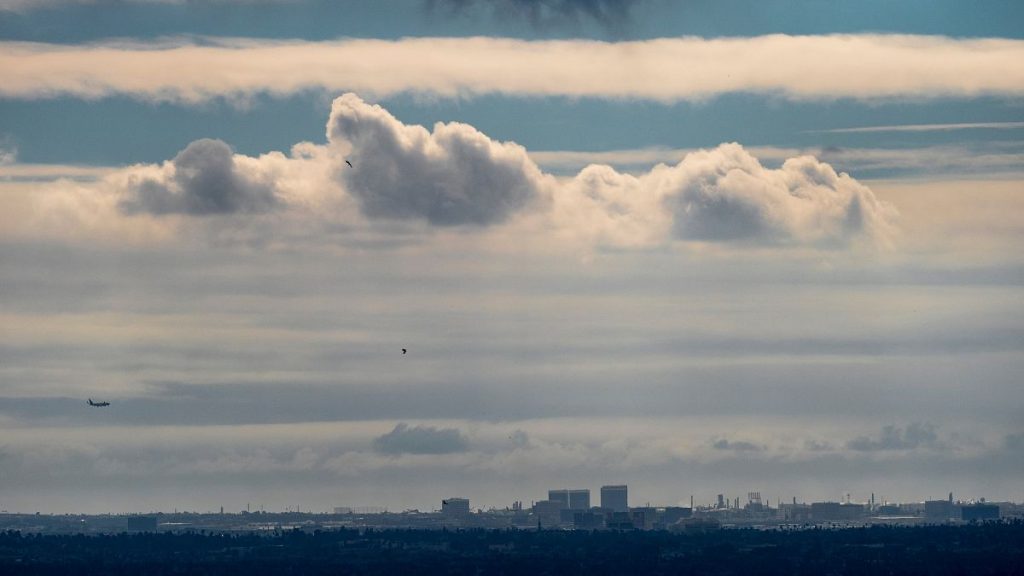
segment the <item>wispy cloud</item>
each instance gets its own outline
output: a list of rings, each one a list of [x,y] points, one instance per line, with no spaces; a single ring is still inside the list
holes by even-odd
[[[868,133],[891,132],[927,132],[985,129],[990,130],[1008,130],[1024,128],[1024,122],[979,122],[977,123],[917,124],[872,126],[844,128],[810,131],[814,133]]]
[[[577,40],[531,41],[497,38],[407,38],[402,40],[276,41],[249,39],[173,39],[158,43],[109,42],[85,45],[64,45],[18,42],[0,42],[0,68],[6,72],[0,95],[9,98],[41,98],[63,96],[98,98],[122,93],[148,100],[198,102],[217,97],[240,97],[257,93],[287,95],[306,90],[356,91],[380,96],[408,92],[457,97],[491,94],[647,99],[664,102],[705,99],[723,93],[750,92],[801,100],[848,98],[865,99],[968,97],[983,95],[1019,96],[1024,93],[1024,41],[1009,39],[956,39],[934,36],[881,35],[769,36],[746,38],[667,38],[630,42],[604,42]]]

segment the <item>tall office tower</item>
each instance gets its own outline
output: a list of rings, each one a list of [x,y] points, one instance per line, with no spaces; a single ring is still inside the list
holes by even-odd
[[[568,491],[569,500],[569,508],[576,510],[586,510],[590,508],[590,489],[573,489]]]
[[[565,489],[561,489],[557,490],[548,490],[548,501],[556,502],[559,503],[561,508],[566,509],[570,508],[570,501],[569,490]]]
[[[617,512],[628,512],[628,497],[626,485],[609,485],[601,487],[601,507]]]

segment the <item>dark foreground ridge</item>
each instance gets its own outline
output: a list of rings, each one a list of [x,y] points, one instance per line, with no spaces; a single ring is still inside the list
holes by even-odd
[[[25,535],[11,531],[0,533],[0,574],[18,575],[81,574],[142,574],[153,575],[186,574],[482,574],[689,574],[929,574],[1024,575],[1024,521],[961,526],[872,527],[831,530],[778,531],[745,529],[683,534],[660,531],[640,531],[408,530],[347,529],[311,532],[291,531],[273,535],[229,535],[198,533],[155,533],[103,535]]]

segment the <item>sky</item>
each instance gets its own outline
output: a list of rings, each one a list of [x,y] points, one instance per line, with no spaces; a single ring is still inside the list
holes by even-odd
[[[676,505],[760,492],[770,501],[917,501],[942,497],[1024,501],[1024,94],[1024,5],[1016,1],[736,0],[396,0],[388,2],[305,0],[0,0],[0,510],[56,513],[361,507],[434,510],[444,497],[468,497],[475,509],[542,500],[551,488],[590,488],[595,504],[601,484],[629,484],[631,504]]]

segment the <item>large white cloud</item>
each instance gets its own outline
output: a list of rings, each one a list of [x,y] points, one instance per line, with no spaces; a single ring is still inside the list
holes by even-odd
[[[674,217],[674,235],[682,239],[709,241],[753,241],[773,243],[841,243],[862,235],[879,239],[887,238],[892,209],[880,203],[868,188],[845,174],[837,174],[830,165],[808,156],[787,159],[780,169],[766,169],[738,144],[725,144],[711,151],[703,151],[686,156],[675,168],[652,171],[649,177],[654,188],[665,194],[666,202]]]
[[[666,102],[699,99],[730,92],[751,92],[798,99],[971,97],[990,94],[1017,97],[1024,93],[1024,39],[957,39],[933,36],[859,34],[816,36],[771,35],[747,38],[666,38],[628,42],[604,42],[577,40],[538,41],[492,38],[409,38],[392,41],[359,39],[319,42],[237,39],[171,40],[160,43],[133,44],[122,41],[79,45],[64,45],[22,42],[0,42],[0,70],[5,70],[0,97],[33,98],[63,95],[92,98],[124,93],[146,99],[196,102],[215,97],[267,93],[283,95],[311,89],[339,92],[347,90],[378,95],[413,92],[452,96],[496,93],[522,95],[649,99]]]
[[[841,247],[863,242],[880,247],[889,244],[894,232],[895,209],[877,199],[869,188],[811,156],[790,157],[778,168],[767,168],[738,143],[687,153],[674,165],[659,164],[638,174],[622,173],[607,165],[589,165],[569,179],[543,173],[520,145],[495,141],[465,123],[438,123],[431,132],[420,126],[403,124],[380,106],[368,104],[352,93],[335,99],[327,126],[328,145],[297,144],[289,155],[273,152],[256,157],[234,154],[225,142],[206,139],[193,142],[172,159],[158,165],[137,165],[106,173],[95,184],[60,182],[11,206],[31,212],[30,217],[12,216],[12,221],[55,223],[60,235],[87,228],[94,237],[101,227],[141,218],[171,221],[160,225],[167,231],[182,222],[187,235],[254,244],[347,241],[372,245],[416,242],[433,230],[455,226],[467,227],[501,245],[537,242],[546,250],[554,246],[631,248],[667,247],[677,241],[743,245]]]
[[[381,107],[369,105],[350,92],[334,101],[327,131],[329,141],[350,151],[350,165],[339,166],[339,173],[351,194],[358,198],[366,216],[397,219],[420,218],[439,226],[468,224],[485,225],[503,221],[539,196],[545,179],[522,147],[513,143],[496,142],[469,125],[459,123],[437,124],[432,133],[420,126],[406,126]]]
[[[871,190],[846,174],[839,174],[829,165],[809,156],[787,159],[779,169],[766,168],[740,145],[734,143],[688,154],[675,166],[660,165],[639,176],[621,174],[606,166],[591,166],[583,170],[565,187],[568,200],[561,203],[563,212],[576,214],[569,219],[586,219],[591,225],[578,225],[596,232],[599,241],[613,245],[649,245],[666,242],[669,236],[681,240],[733,243],[843,245],[861,237],[884,244],[890,239],[895,210],[877,199]],[[590,211],[579,206],[590,204]]]

